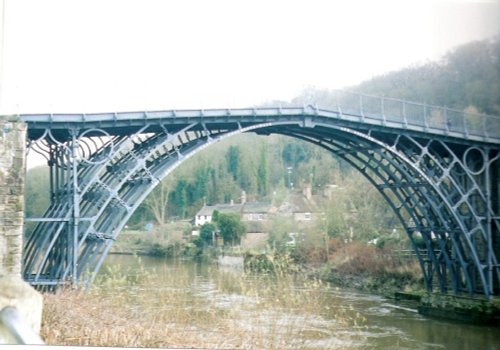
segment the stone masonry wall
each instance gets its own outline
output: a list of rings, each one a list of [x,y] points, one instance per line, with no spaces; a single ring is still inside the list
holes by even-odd
[[[21,272],[21,266],[23,238],[24,194],[25,162],[25,146],[26,124],[22,123],[16,121],[15,117],[10,117],[0,116],[0,276],[5,275],[15,275],[20,276]]]
[[[43,342],[38,335],[40,330],[43,300],[41,295],[21,279],[21,272],[23,240],[24,206],[25,154],[27,125],[12,117],[0,116],[0,317],[0,345],[24,343],[33,344],[42,344]],[[12,331],[13,320],[8,307],[14,308],[20,318],[21,326],[17,322],[16,331]],[[17,332],[23,337],[21,341],[13,334]]]

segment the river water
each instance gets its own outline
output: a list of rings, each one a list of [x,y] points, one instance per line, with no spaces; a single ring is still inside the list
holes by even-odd
[[[143,293],[168,290],[180,292],[186,300],[183,304],[168,305],[169,301],[165,300],[160,307],[171,308],[169,312],[176,313],[175,307],[188,308],[193,307],[193,312],[224,312],[230,322],[252,340],[252,335],[262,338],[257,342],[249,341],[249,348],[266,348],[268,343],[272,348],[323,349],[471,349],[500,350],[499,328],[457,323],[427,318],[418,314],[413,308],[383,297],[333,287],[319,282],[248,274],[242,271],[221,269],[188,261],[174,261],[156,258],[119,255],[109,255],[100,274],[100,283],[106,280],[106,275],[112,271],[134,276],[145,274],[149,276],[145,285],[133,277],[128,287],[120,289],[117,293]],[[128,298],[127,303],[134,303],[135,298]],[[158,303],[152,303],[152,307],[159,308]],[[197,323],[195,316],[191,322]]]

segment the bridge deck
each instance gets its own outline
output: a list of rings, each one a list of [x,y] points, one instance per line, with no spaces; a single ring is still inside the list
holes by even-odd
[[[226,123],[230,122],[249,123],[287,120],[299,122],[309,117],[317,120],[322,118],[337,119],[341,126],[355,126],[363,129],[377,127],[396,132],[403,130],[408,133],[430,134],[460,140],[500,144],[500,117],[494,116],[471,114],[456,110],[394,99],[383,98],[351,93],[349,102],[344,100],[327,108],[320,108],[310,105],[298,107],[267,107],[251,108],[175,110],[77,114],[21,114],[20,119],[30,124],[30,138],[39,138],[41,129],[61,130],[77,127],[83,129],[96,128],[105,129],[112,134],[119,133],[120,129],[148,124],[184,124],[188,122]]]

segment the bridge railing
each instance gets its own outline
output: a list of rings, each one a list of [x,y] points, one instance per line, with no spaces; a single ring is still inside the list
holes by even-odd
[[[334,117],[346,115],[351,116],[350,120],[358,120],[362,122],[399,128],[410,128],[414,130],[447,135],[454,137],[469,138],[496,142],[500,141],[500,117],[481,114],[476,114],[458,110],[397,99],[357,93],[343,90],[334,90],[331,92],[320,93],[301,99],[304,104],[315,106],[327,115]],[[287,104],[288,109],[276,106],[274,102],[259,107],[226,109],[209,109],[123,112],[113,113],[71,114],[42,114],[20,115],[21,120],[44,127],[56,124],[79,122],[88,126],[106,122],[115,125],[121,122],[126,123],[133,121],[143,121],[166,118],[191,118],[202,117],[208,119],[231,115],[238,116],[273,115],[281,115],[284,110],[295,115],[305,112],[305,105],[301,107],[296,105],[298,101]]]
[[[341,90],[334,90],[334,98],[321,99],[316,102],[322,108],[330,109],[341,114],[359,115],[363,118],[377,120],[389,123],[397,123],[406,126],[416,126],[428,129],[439,130],[445,133],[458,133],[466,136],[476,136],[488,138],[500,138],[500,117],[481,114],[475,114],[453,109],[391,98],[363,94]]]

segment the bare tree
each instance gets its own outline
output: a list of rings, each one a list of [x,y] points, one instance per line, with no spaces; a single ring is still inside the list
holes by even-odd
[[[157,186],[146,199],[144,202],[145,206],[153,215],[158,224],[161,225],[165,224],[166,220],[168,202],[170,189],[169,188],[165,181],[161,181]]]

